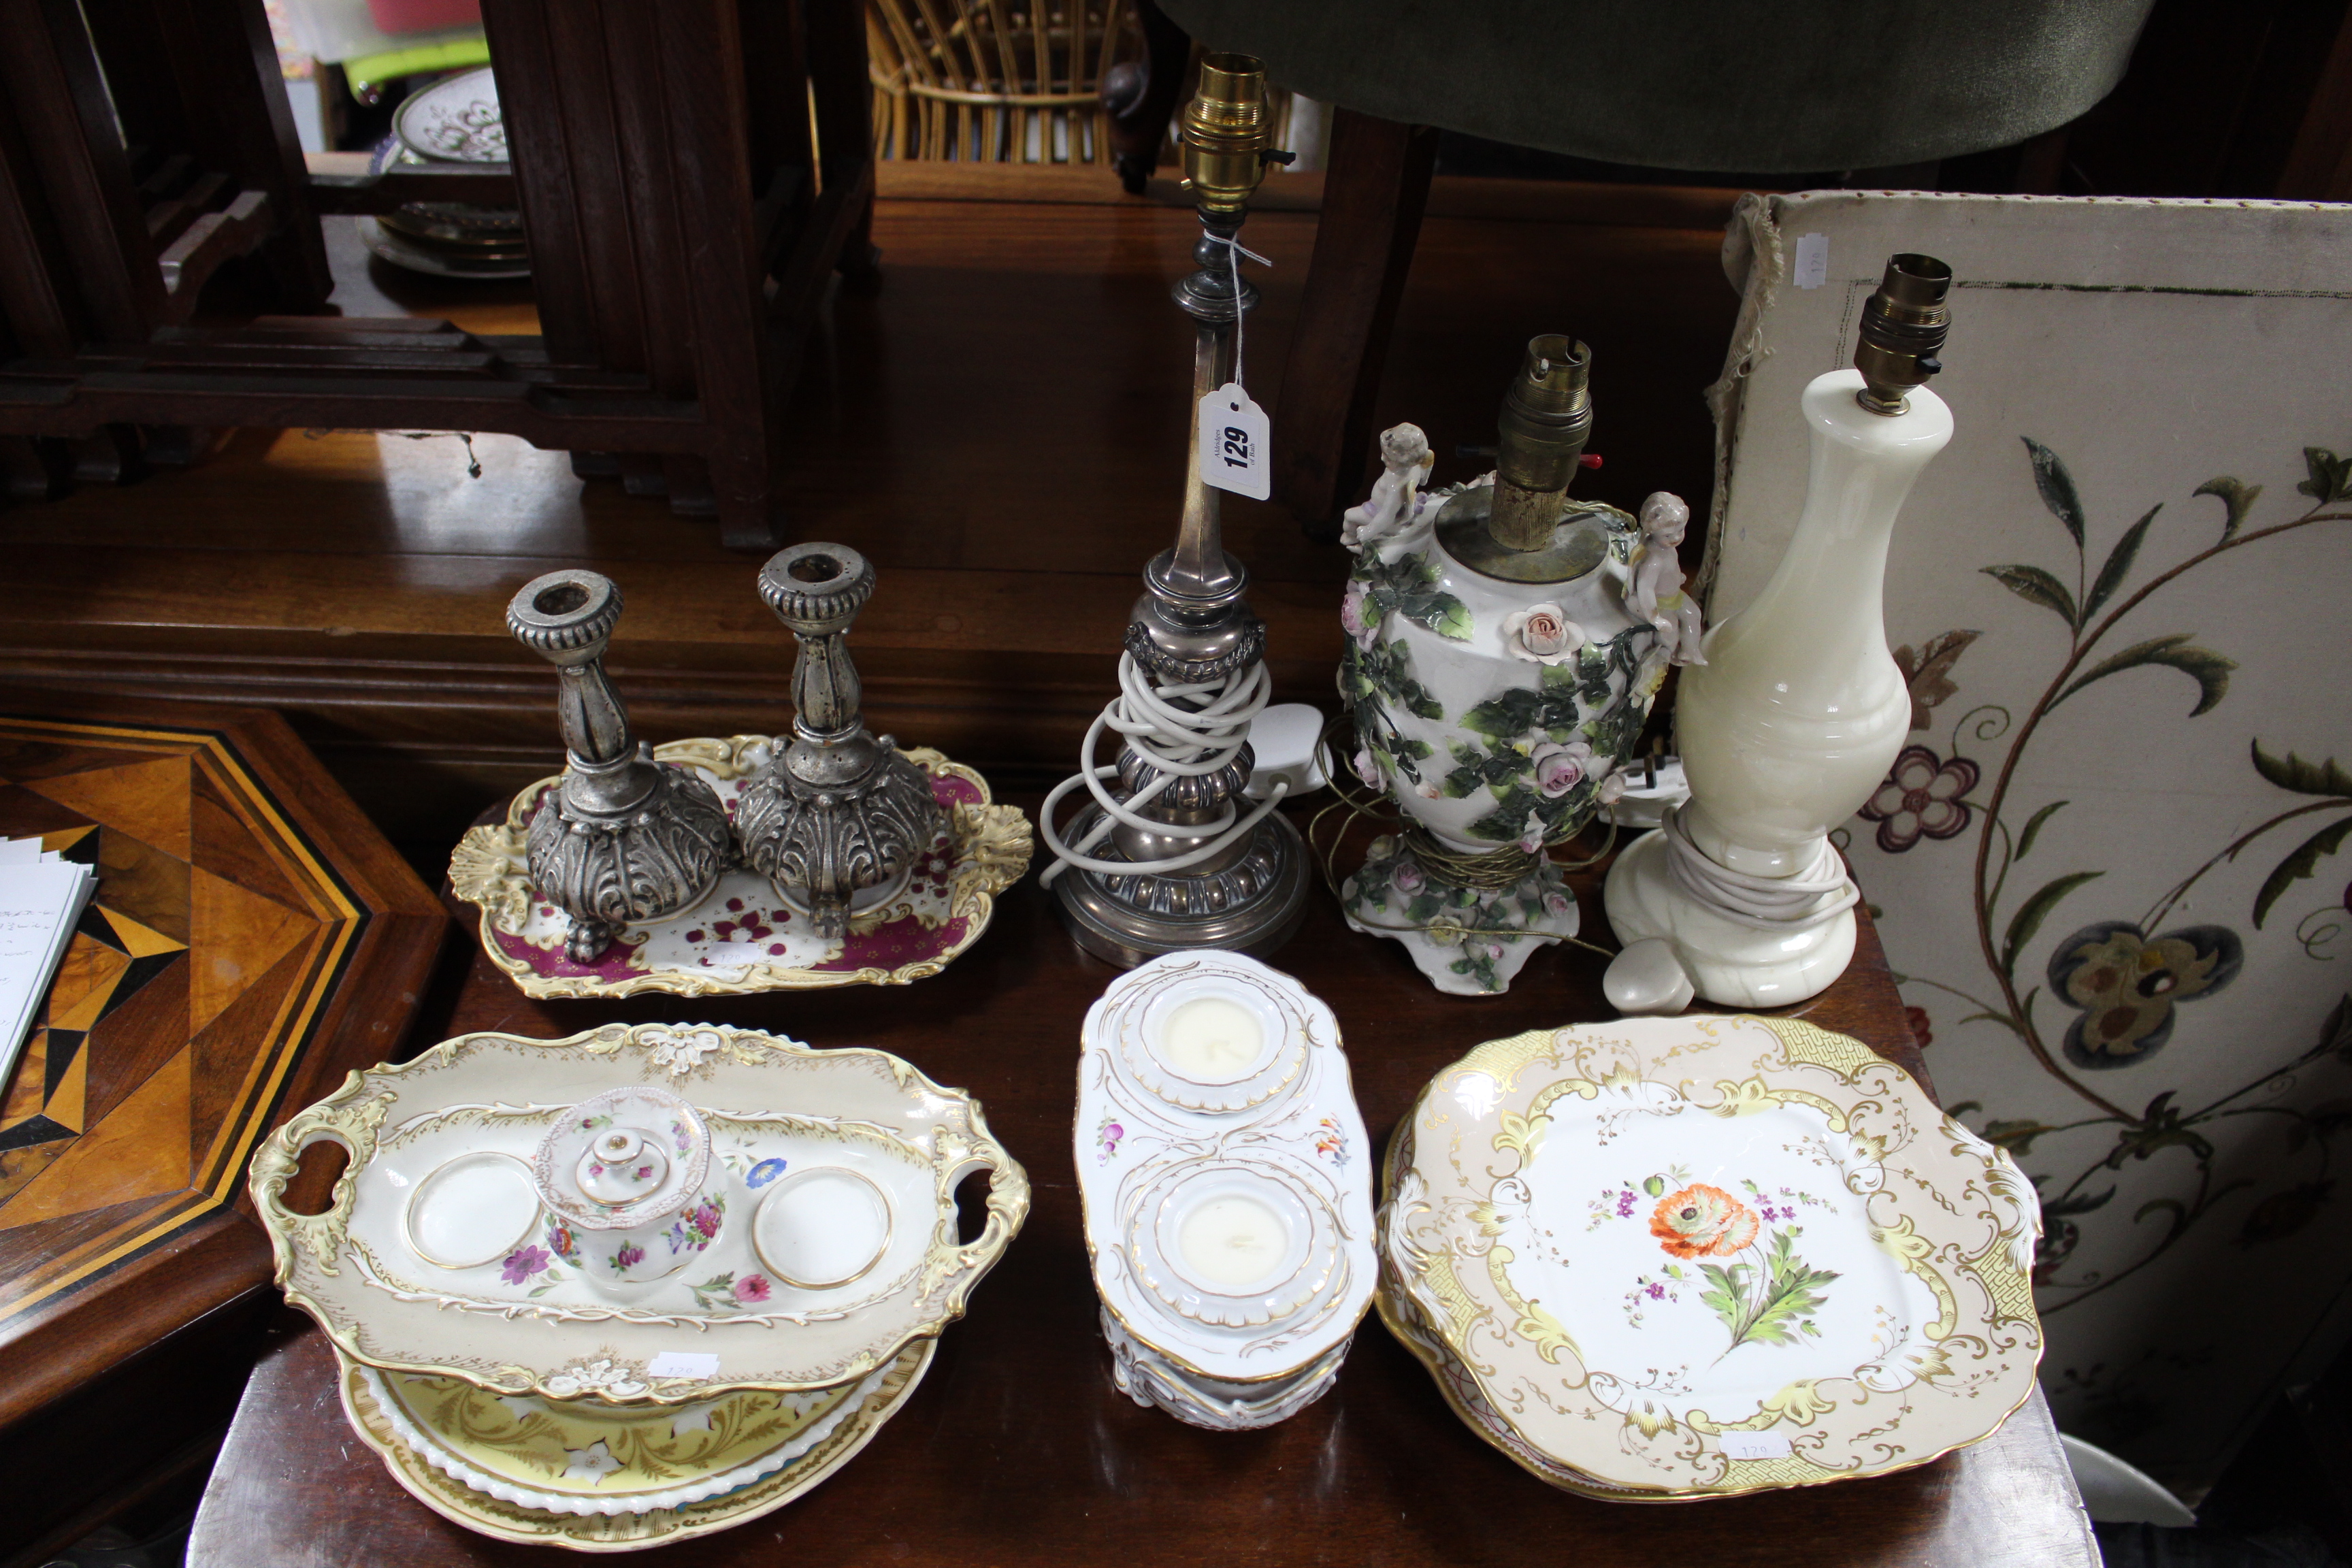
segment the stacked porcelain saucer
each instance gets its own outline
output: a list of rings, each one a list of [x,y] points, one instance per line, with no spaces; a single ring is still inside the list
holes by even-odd
[[[1020,1226],[1029,1196],[1022,1169],[989,1136],[978,1104],[881,1051],[814,1049],[789,1040],[718,1026],[614,1026],[557,1042],[479,1034],[446,1042],[407,1064],[355,1075],[341,1091],[290,1120],[255,1160],[251,1181],[288,1298],[320,1321],[341,1359],[341,1391],[352,1425],[412,1494],[459,1524],[503,1539],[604,1551],[629,1550],[724,1528],[779,1508],[847,1461],[912,1394],[942,1331]],[[297,1215],[279,1201],[301,1148],[323,1137],[351,1150],[351,1167],[324,1214]],[[965,1174],[990,1172],[989,1220],[977,1240],[960,1246],[953,1192]]]
[[[518,209],[453,202],[411,202],[386,213],[356,220],[362,241],[373,253],[400,267],[439,276],[503,279],[528,277],[530,265],[521,214]],[[509,154],[498,88],[490,68],[485,67],[436,81],[405,99],[395,114],[391,135],[380,145],[371,164],[375,172],[505,163]]]
[[[1370,1177],[1339,1031],[1330,1009],[1290,978],[1241,954],[1198,951],[1164,956],[1116,980],[1088,1012],[1084,1030],[1076,1140],[1087,1236],[1118,1385],[1137,1400],[1207,1428],[1265,1426],[1295,1414],[1330,1387],[1374,1288]]]
[[[1565,1489],[1619,1501],[1679,1500],[1817,1483],[1914,1467],[1990,1435],[2031,1393],[2042,1344],[2029,1278],[2040,1218],[2032,1188],[2004,1154],[1940,1111],[1917,1082],[1858,1042],[1791,1019],[1702,1016],[1627,1020],[1490,1041],[1434,1078],[1391,1142],[1380,1227],[1382,1318],[1428,1367],[1463,1419],[1530,1471]]]

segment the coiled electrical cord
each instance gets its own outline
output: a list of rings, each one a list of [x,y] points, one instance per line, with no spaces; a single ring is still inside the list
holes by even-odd
[[[1251,723],[1269,701],[1273,683],[1263,664],[1255,661],[1213,682],[1163,682],[1153,679],[1130,653],[1122,653],[1118,668],[1120,693],[1091,724],[1082,746],[1080,771],[1053,788],[1040,811],[1039,830],[1056,863],[1042,874],[1041,883],[1048,886],[1069,867],[1105,875],[1153,875],[1179,871],[1211,858],[1252,833],[1287,794],[1287,782],[1276,780],[1266,799],[1244,817],[1231,800],[1219,821],[1205,827],[1216,837],[1186,854],[1142,862],[1102,859],[1087,854],[1119,824],[1163,835],[1171,825],[1140,815],[1140,810],[1181,779],[1208,775],[1230,765],[1246,744]],[[1161,776],[1122,803],[1101,782],[1118,776],[1117,764],[1096,764],[1097,747],[1106,731],[1115,731],[1148,760]],[[1059,804],[1083,784],[1104,813],[1087,837],[1076,846],[1066,844],[1053,820]]]
[[[1759,878],[1726,868],[1709,858],[1692,839],[1681,818],[1682,807],[1667,807],[1662,820],[1672,873],[1684,890],[1712,912],[1732,922],[1758,931],[1801,931],[1826,922],[1858,903],[1860,894],[1835,849],[1824,840],[1813,862],[1798,874],[1784,878]]]

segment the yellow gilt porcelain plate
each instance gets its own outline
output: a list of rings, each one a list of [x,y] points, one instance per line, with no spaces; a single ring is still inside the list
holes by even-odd
[[[394,1479],[426,1507],[463,1527],[499,1540],[599,1552],[635,1551],[724,1530],[772,1512],[813,1489],[859,1452],[910,1396],[928,1368],[938,1342],[928,1338],[908,1345],[892,1361],[867,1377],[834,1414],[839,1416],[816,1442],[782,1467],[720,1496],[677,1508],[611,1514],[574,1514],[528,1507],[474,1489],[432,1464],[401,1438],[384,1405],[373,1395],[365,1368],[345,1360],[340,1387],[345,1412],[355,1432],[383,1458]]]
[[[722,1495],[786,1465],[823,1441],[883,1374],[877,1372],[862,1382],[793,1393],[749,1390],[678,1406],[635,1406],[498,1394],[456,1379],[379,1371],[348,1362],[400,1439],[428,1463],[477,1491],[543,1510],[583,1514],[640,1513],[685,1506]]]
[[[1690,1016],[1536,1032],[1484,1045],[1433,1079],[1391,1142],[1381,1226],[1383,1315],[1475,1427],[1546,1480],[1593,1494],[1651,1501],[1723,1495],[1904,1469],[1988,1436],[2031,1394],[2042,1342],[2028,1277],[2040,1220],[2031,1188],[2006,1156],[1940,1112],[1916,1081],[1857,1042],[1794,1020]]]
[[[994,805],[982,776],[930,748],[904,752],[927,773],[948,826],[898,889],[853,907],[847,937],[824,940],[809,932],[806,914],[790,907],[763,878],[740,866],[728,870],[701,902],[665,920],[625,929],[591,964],[575,963],[564,952],[565,916],[537,898],[528,875],[527,829],[542,796],[561,777],[542,779],[515,795],[503,823],[470,828],[452,854],[449,879],[457,897],[480,908],[479,940],[488,957],[530,997],[616,997],[652,993],[683,995],[738,994],[866,984],[904,984],[936,974],[979,939],[990,922],[995,897],[1024,874],[1034,846],[1030,824],[1018,807]],[[731,816],[742,786],[768,762],[773,741],[763,735],[682,741],[655,747],[656,759],[692,769],[713,787]]]

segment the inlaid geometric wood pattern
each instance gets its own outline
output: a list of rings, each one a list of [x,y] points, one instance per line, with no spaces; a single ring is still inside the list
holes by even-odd
[[[273,714],[189,705],[70,705],[12,692],[0,697],[0,837],[26,837],[98,870],[98,883],[0,1099],[0,1361],[69,1387],[142,1346],[127,1319],[165,1332],[268,1277],[268,1249],[241,1205],[244,1169],[256,1144],[285,1113],[323,1092],[346,1071],[394,1055],[446,924],[436,902]],[[22,1413],[22,1384],[0,1390],[0,1426]],[[47,1359],[53,1348],[77,1363],[72,1377]],[[173,1276],[202,1281],[173,1300]]]
[[[250,1150],[367,914],[216,736],[0,718],[0,835],[40,835],[44,846],[99,868],[99,889],[81,919],[0,1109],[0,1324],[231,1200]]]

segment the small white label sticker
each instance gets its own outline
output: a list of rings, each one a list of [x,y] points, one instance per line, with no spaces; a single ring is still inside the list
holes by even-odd
[[[1811,233],[1798,237],[1793,270],[1793,280],[1797,288],[1808,289],[1822,287],[1828,279],[1828,240],[1826,235]]]
[[[658,1379],[681,1378],[706,1379],[718,1374],[720,1358],[715,1353],[667,1352],[656,1355],[647,1364],[647,1375]]]
[[[1777,1433],[1733,1431],[1720,1434],[1720,1446],[1727,1458],[1736,1460],[1759,1460],[1786,1458],[1791,1454],[1791,1443],[1786,1435]]]
[[[1199,408],[1199,465],[1206,484],[1256,500],[1266,500],[1270,493],[1270,472],[1267,458],[1267,416],[1237,382],[1229,382],[1202,399]]]

